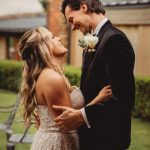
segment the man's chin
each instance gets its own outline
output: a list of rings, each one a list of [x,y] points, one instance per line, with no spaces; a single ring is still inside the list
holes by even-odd
[[[81,31],[79,32],[82,32],[85,36],[88,32],[89,34],[89,31],[83,28],[78,29]]]
[[[85,34],[85,31],[81,28],[79,28],[80,32],[83,32],[81,33]]]
[[[85,31],[80,31],[85,35],[88,33],[90,33],[90,31],[84,30]]]
[[[85,35],[89,32],[83,30],[79,30]]]

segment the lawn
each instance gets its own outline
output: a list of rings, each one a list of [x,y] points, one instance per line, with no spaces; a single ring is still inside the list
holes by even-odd
[[[150,150],[150,122],[146,122],[139,119],[133,118],[132,121],[132,140],[131,145],[129,150]],[[16,94],[14,93],[3,90],[0,90],[0,106],[8,105],[14,103],[14,102],[16,98]],[[17,117],[16,117],[14,122],[13,127],[14,132],[22,132],[23,130],[23,125],[17,123],[17,120],[21,120],[21,113],[20,109],[18,114],[17,112]],[[6,138],[5,134],[1,131],[0,132],[0,150],[6,150]],[[16,146],[16,150],[28,150],[30,149],[30,145],[23,145],[19,144]],[[1,114],[0,112],[0,123],[3,122],[8,115],[6,114]],[[33,127],[30,132],[34,133],[35,131],[35,129]]]
[[[16,101],[17,95],[16,93],[10,92],[3,90],[0,89],[0,106],[7,106],[12,104]],[[18,110],[18,111],[15,118],[14,122],[12,126],[14,133],[20,133],[24,131],[24,125],[21,123],[18,122],[22,120],[21,106]],[[7,144],[6,136],[4,132],[0,131],[0,150],[6,150],[6,142]],[[16,150],[28,150],[30,149],[30,145],[26,144],[22,145],[23,144],[19,144],[16,146]],[[0,113],[0,123],[4,122],[8,115],[7,113]],[[29,132],[32,133],[34,133],[36,129],[33,127],[32,127]]]

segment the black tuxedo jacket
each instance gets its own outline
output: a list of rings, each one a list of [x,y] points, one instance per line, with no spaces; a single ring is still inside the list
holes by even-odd
[[[86,104],[96,97],[101,89],[105,86],[109,84],[111,85],[113,93],[113,97],[102,103],[97,104],[90,106],[85,107],[85,111],[89,122],[91,126],[91,129],[88,129],[86,125],[81,126],[78,131],[79,131],[80,145],[80,150],[124,150],[128,148],[130,144],[131,118],[131,111],[134,105],[135,93],[135,88],[134,77],[133,73],[135,57],[133,49],[129,41],[123,32],[119,30],[112,25],[110,21],[107,21],[104,26],[100,30],[98,35],[99,41],[96,47],[96,51],[92,53],[87,52],[83,52],[83,62],[81,79],[81,83],[80,87],[85,99]]]

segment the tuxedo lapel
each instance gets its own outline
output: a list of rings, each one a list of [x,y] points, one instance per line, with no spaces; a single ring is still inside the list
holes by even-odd
[[[111,25],[112,27],[112,23],[108,20],[102,27],[99,32],[98,35],[99,41],[96,48],[98,48],[100,43],[101,43],[101,42],[106,31]]]
[[[83,52],[83,61],[82,68],[82,72],[85,72],[83,71],[87,69],[85,68],[89,68],[88,67],[91,62],[91,61],[95,54],[95,52],[90,53],[88,52]]]
[[[111,27],[109,26],[113,24],[109,21],[111,20],[108,20],[102,27],[99,32],[98,35],[98,37],[102,37],[100,36],[103,35],[107,29],[109,27]]]
[[[92,57],[96,54],[94,53],[98,53],[98,50],[97,49],[98,49],[100,44],[101,44],[102,39],[104,35],[104,34],[108,28],[112,25],[110,21],[108,20],[102,27],[99,32],[98,35],[99,40],[97,46],[96,45],[96,51],[92,53],[86,52],[84,50],[83,55],[83,60],[82,69],[82,73],[86,71],[92,60],[90,60],[94,58]]]

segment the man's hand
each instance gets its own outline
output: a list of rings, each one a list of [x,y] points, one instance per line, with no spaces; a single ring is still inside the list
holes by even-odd
[[[78,110],[68,107],[63,106],[59,106],[53,105],[53,108],[57,110],[63,111],[63,113],[59,116],[54,119],[54,120],[56,124],[56,126],[57,126],[62,130],[72,130],[76,129],[80,126],[86,122],[84,120],[82,114],[80,110]]]

